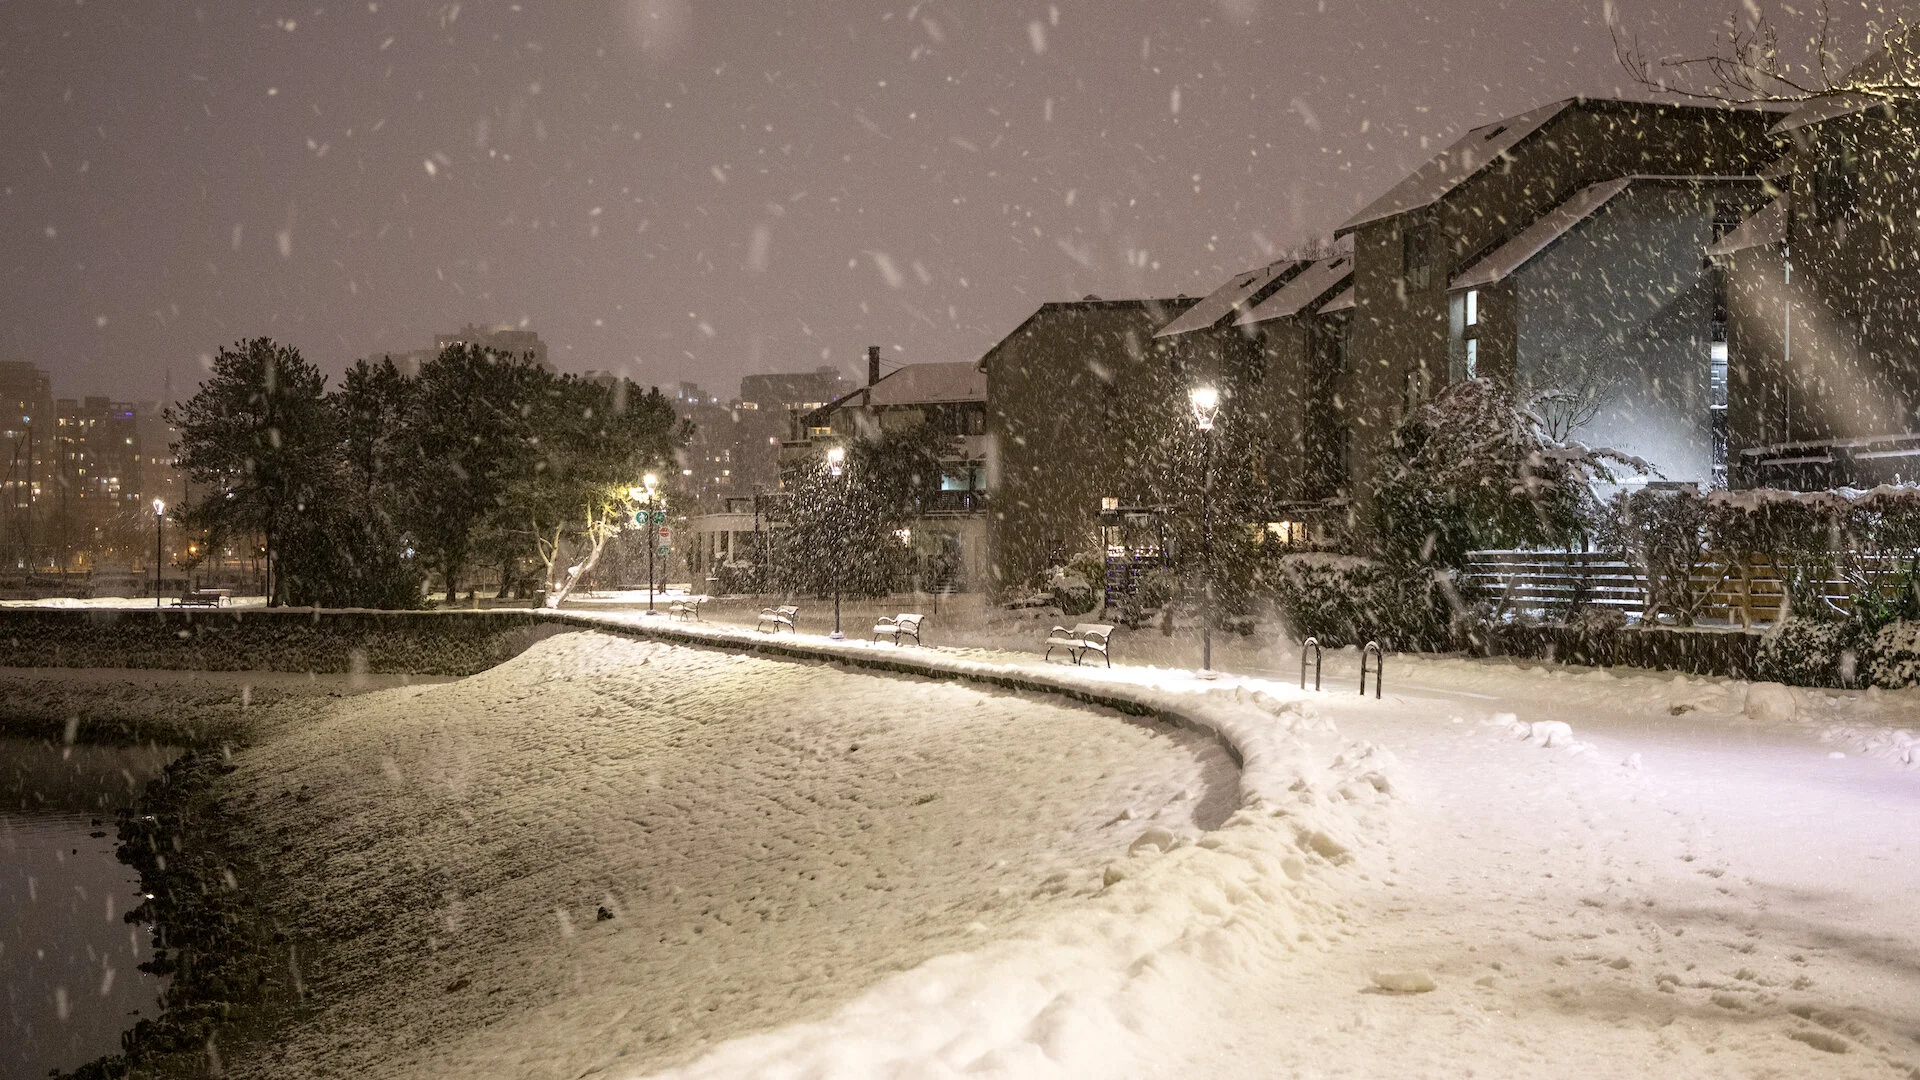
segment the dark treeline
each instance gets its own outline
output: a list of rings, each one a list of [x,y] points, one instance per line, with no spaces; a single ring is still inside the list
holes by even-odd
[[[663,395],[622,380],[610,385],[552,371],[531,361],[472,345],[453,345],[409,375],[388,359],[357,362],[331,392],[319,370],[295,349],[261,337],[224,348],[214,357],[211,374],[192,398],[167,410],[179,432],[178,461],[196,487],[196,499],[177,513],[182,524],[207,538],[202,550],[258,542],[265,548],[270,604],[418,608],[436,578],[451,600],[477,567],[499,567],[502,593],[541,590],[555,604],[592,568],[608,540],[632,514],[630,491],[649,470],[666,474],[688,433]]]

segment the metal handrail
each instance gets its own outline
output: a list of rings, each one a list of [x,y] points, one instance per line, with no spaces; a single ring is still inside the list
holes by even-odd
[[[1376,699],[1381,698],[1383,686],[1384,662],[1384,653],[1377,641],[1370,641],[1363,647],[1359,691],[1364,698],[1368,671],[1368,654],[1372,655],[1375,661],[1373,671],[1375,678]]]
[[[1311,648],[1314,655],[1314,688],[1316,692],[1321,690],[1322,648],[1316,638],[1310,637],[1302,643],[1300,684],[1303,691],[1306,687],[1306,674],[1307,650]]]

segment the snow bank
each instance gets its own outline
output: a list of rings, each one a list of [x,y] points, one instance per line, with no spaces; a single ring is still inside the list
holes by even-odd
[[[1006,1025],[1059,977],[1136,981],[1127,966],[1239,910],[1295,948],[1297,935],[1336,917],[1284,896],[1360,840],[1331,807],[1381,797],[1374,785],[1281,792],[1285,804],[1247,811],[1225,747],[1195,733],[954,680],[871,676],[834,667],[591,634],[563,634],[484,674],[430,689],[404,688],[342,702],[323,717],[283,726],[240,756],[231,783],[277,918],[290,929],[315,1014],[284,1046],[245,1067],[274,1077],[370,1071],[391,1075],[467,1077],[627,1073],[678,1063],[735,1035],[899,1007],[916,1015],[856,1025],[895,1055],[921,1054],[938,1027],[990,1047],[1010,1045]],[[905,970],[914,995],[860,1004],[867,988]],[[1273,723],[1267,702],[1228,702],[1245,723]],[[817,1061],[878,1051],[814,1040]],[[1254,838],[1283,831],[1289,866]],[[1206,830],[1252,813],[1260,826]],[[1060,1039],[1080,1023],[1056,1008]],[[1321,773],[1374,771],[1371,759]],[[1263,893],[1290,914],[1268,918]],[[1026,973],[1011,978],[983,952]]]
[[[1269,969],[1300,949],[1321,950],[1345,933],[1352,918],[1344,880],[1380,842],[1393,786],[1389,755],[1371,747],[1347,744],[1308,704],[1275,688],[1252,691],[1232,685],[1210,691],[1183,672],[1058,668],[968,659],[943,652],[878,650],[855,643],[770,638],[747,631],[672,628],[668,633],[717,644],[780,649],[860,663],[898,664],[1020,687],[1045,685],[1087,700],[1131,706],[1213,732],[1233,748],[1242,763],[1242,806],[1222,827],[1196,840],[1145,843],[1107,865],[1102,889],[1018,937],[932,960],[884,980],[827,1017],[734,1040],[663,1076],[689,1080],[711,1077],[899,1077],[1101,1075],[1187,1058],[1196,1016],[1237,971]]]

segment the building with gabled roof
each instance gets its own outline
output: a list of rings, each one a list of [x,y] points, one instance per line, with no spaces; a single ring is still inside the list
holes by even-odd
[[[1778,122],[1774,132],[1788,140],[1789,151],[1767,178],[1780,194],[1714,247],[1713,254],[1727,276],[1729,341],[1733,369],[1728,408],[1731,484],[1806,489],[1920,482],[1920,306],[1920,192],[1915,191],[1913,161],[1920,148],[1920,103],[1889,101],[1864,92],[1817,96]],[[1892,71],[1895,61],[1884,50],[1871,55],[1842,82]]]
[[[800,417],[797,431],[782,449],[783,469],[817,457],[831,447],[857,439],[882,440],[890,431],[927,424],[949,437],[938,477],[928,477],[920,500],[921,514],[910,528],[909,543],[917,587],[931,591],[961,591],[991,586],[987,531],[991,478],[987,377],[974,362],[907,364],[883,375],[877,345],[868,350],[868,383]]]
[[[1341,226],[1335,235],[1352,237],[1354,248],[1354,303],[1350,350],[1354,362],[1338,393],[1346,403],[1352,441],[1350,489],[1364,499],[1378,463],[1391,453],[1391,431],[1409,411],[1465,370],[1453,363],[1460,338],[1453,332],[1460,295],[1453,287],[1455,279],[1551,215],[1578,218],[1569,205],[1595,186],[1639,175],[1754,176],[1780,153],[1767,131],[1779,116],[1755,110],[1575,97],[1472,129]],[[1568,294],[1598,298],[1604,289]],[[1599,203],[1605,188],[1584,197]]]

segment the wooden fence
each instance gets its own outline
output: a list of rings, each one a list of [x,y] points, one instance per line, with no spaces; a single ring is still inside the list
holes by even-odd
[[[1648,579],[1618,553],[1541,551],[1480,551],[1471,553],[1466,578],[1508,609],[1552,617],[1579,603],[1619,610],[1633,620],[1644,616]],[[1729,570],[1724,560],[1701,564],[1690,583],[1695,595],[1707,594],[1696,618],[1749,627],[1778,620],[1787,592],[1776,568],[1764,559],[1752,559]],[[1852,607],[1852,590],[1845,581],[1834,580],[1822,583],[1822,596],[1844,611]]]

